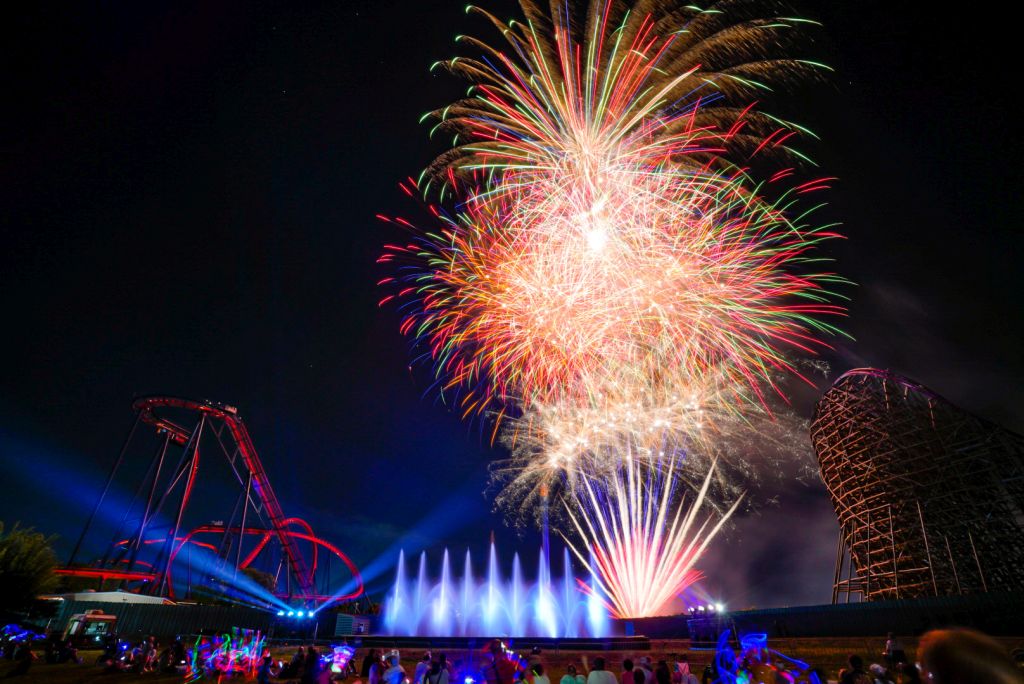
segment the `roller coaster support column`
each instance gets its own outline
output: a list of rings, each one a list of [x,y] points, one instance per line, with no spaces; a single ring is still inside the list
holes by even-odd
[[[169,582],[173,555],[170,551],[175,543],[182,519],[190,497],[199,463],[199,444],[206,422],[206,415],[203,414],[189,441],[192,453],[188,476],[185,485],[174,525],[169,531],[164,546],[167,551],[166,560],[160,574],[160,579],[156,590],[156,594],[163,594]]]
[[[103,487],[95,505],[88,518],[68,560],[68,567],[72,567],[79,552],[84,539],[107,493],[115,476],[118,469],[122,462],[133,435],[141,419],[141,414],[137,414],[130,430],[124,441],[123,445]]]
[[[237,578],[238,569],[241,559],[242,546],[244,538],[252,484],[253,476],[252,472],[250,471],[247,478],[244,498],[243,503],[241,526],[239,531],[236,554],[236,559],[233,578]]]
[[[157,487],[171,437],[170,433],[166,433],[158,454],[154,475],[152,481],[137,536],[132,547],[126,571],[133,571],[138,553],[145,541],[144,537],[151,515]]]

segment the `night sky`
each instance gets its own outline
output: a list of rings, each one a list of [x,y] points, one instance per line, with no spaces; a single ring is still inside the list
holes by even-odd
[[[365,567],[380,567],[370,586],[379,590],[390,581],[393,549],[473,548],[479,558],[493,528],[505,554],[537,547],[536,533],[517,538],[484,496],[488,461],[500,456],[477,425],[463,422],[428,393],[421,374],[409,373],[409,351],[393,308],[378,308],[381,245],[403,236],[373,216],[417,213],[396,183],[419,172],[442,148],[418,117],[460,96],[466,85],[448,74],[427,72],[432,62],[458,53],[452,39],[460,32],[495,39],[486,21],[465,14],[458,0],[416,2],[279,2],[12,3],[3,9],[4,85],[2,183],[0,439],[3,479],[0,518],[59,535],[57,550],[65,557],[131,422],[133,396],[159,392],[222,401],[240,407],[287,514],[302,516]],[[904,373],[966,408],[1017,430],[1024,428],[1024,361],[1021,354],[1021,148],[1015,101],[1016,27],[993,11],[915,12],[915,2],[801,4],[799,13],[821,21],[816,55],[837,69],[831,83],[802,90],[777,107],[819,133],[823,141],[803,146],[836,182],[825,217],[843,222],[848,240],[828,246],[840,272],[856,282],[847,329],[856,339],[827,356],[835,375],[868,364]],[[707,593],[736,607],[828,602],[837,527],[822,486],[814,477],[766,484],[756,495],[765,503],[715,544],[704,565]],[[797,393],[794,406],[806,418],[828,379]],[[221,519],[216,493],[197,504]],[[510,19],[510,2],[481,2]]]

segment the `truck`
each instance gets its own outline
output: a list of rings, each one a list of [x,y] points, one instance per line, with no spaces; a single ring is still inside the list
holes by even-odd
[[[102,644],[107,636],[116,632],[117,615],[105,614],[101,609],[93,609],[71,616],[61,638],[62,642],[70,641],[75,648],[96,648]]]

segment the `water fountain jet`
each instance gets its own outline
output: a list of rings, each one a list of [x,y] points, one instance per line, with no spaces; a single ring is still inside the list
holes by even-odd
[[[604,637],[610,634],[610,621],[603,603],[578,588],[568,551],[563,554],[563,575],[557,596],[548,556],[542,549],[539,555],[537,578],[535,584],[525,581],[518,553],[513,558],[511,579],[502,578],[495,545],[490,545],[485,579],[480,580],[473,576],[471,555],[467,549],[461,578],[452,577],[448,548],[443,554],[440,578],[436,581],[428,580],[426,553],[421,553],[415,585],[411,585],[406,573],[404,552],[399,555],[394,584],[385,601],[385,632],[398,636],[457,636],[484,637],[488,636],[565,638],[570,637]],[[586,585],[594,585],[589,577]]]

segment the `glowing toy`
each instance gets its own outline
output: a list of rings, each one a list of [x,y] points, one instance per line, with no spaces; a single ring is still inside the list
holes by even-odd
[[[253,630],[234,628],[232,632],[210,638],[199,636],[190,650],[185,682],[193,682],[206,677],[219,680],[223,677],[240,676],[246,678],[254,678],[261,661],[266,652],[266,637],[258,630]]]

